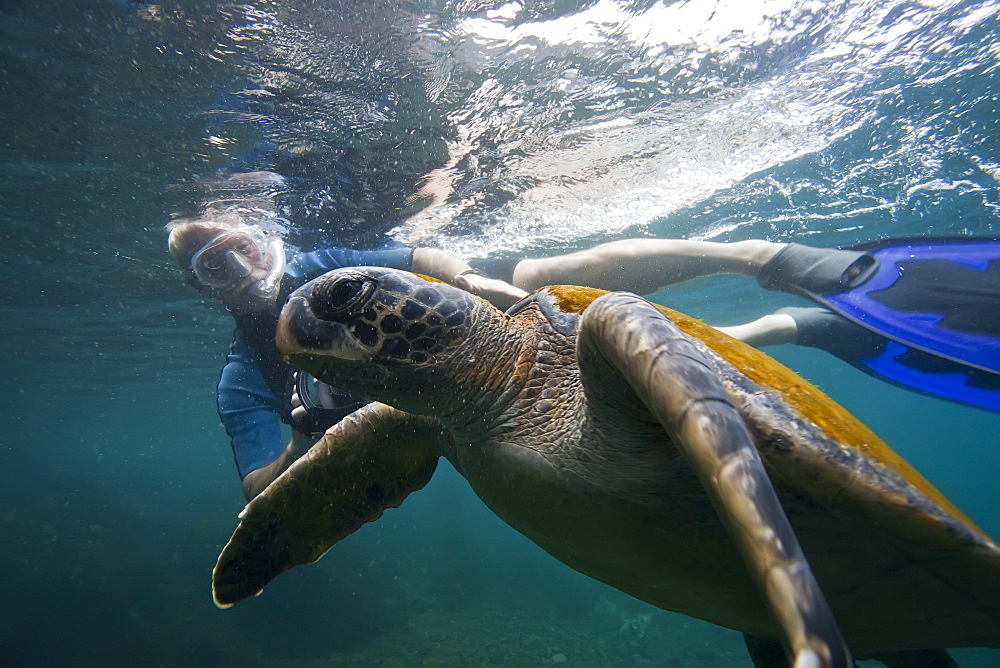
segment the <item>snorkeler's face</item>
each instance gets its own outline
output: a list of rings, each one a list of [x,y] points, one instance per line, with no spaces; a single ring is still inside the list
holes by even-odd
[[[258,228],[243,226],[233,229],[223,229],[200,248],[191,258],[191,268],[196,286],[202,293],[221,300],[231,312],[267,311],[277,308],[277,289],[284,266],[284,251],[279,239],[268,239]]]
[[[214,237],[193,255],[191,261],[191,268],[199,282],[204,286],[212,288],[228,288],[240,286],[256,269],[266,270],[269,258],[267,239],[260,231],[251,227],[245,226],[236,229],[223,232]]]

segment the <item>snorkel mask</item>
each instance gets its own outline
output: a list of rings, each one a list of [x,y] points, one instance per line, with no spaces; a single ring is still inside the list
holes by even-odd
[[[276,236],[268,238],[260,229],[249,226],[243,226],[222,233],[213,238],[191,257],[191,268],[198,282],[207,287],[218,288],[236,285],[252,273],[255,268],[263,269],[270,261],[271,267],[266,276],[249,286],[250,293],[263,299],[275,295],[286,265],[283,242]]]

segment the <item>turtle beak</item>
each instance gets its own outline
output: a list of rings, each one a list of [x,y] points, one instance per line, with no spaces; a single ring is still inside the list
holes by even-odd
[[[357,361],[371,359],[371,353],[361,345],[344,324],[316,317],[311,306],[308,292],[304,293],[300,290],[293,294],[282,310],[277,326],[276,337],[276,345],[282,356],[288,359],[304,355],[328,357]]]

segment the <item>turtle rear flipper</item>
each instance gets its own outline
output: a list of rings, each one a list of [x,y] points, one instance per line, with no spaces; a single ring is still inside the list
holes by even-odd
[[[628,382],[689,462],[735,542],[752,577],[775,618],[793,665],[850,666],[851,658],[839,628],[785,514],[744,420],[700,350],[667,318],[647,302],[632,294],[612,293],[595,300],[584,313],[579,324],[578,357],[581,368],[600,359]]]
[[[407,495],[425,485],[435,471],[443,432],[437,420],[407,414],[377,402],[368,405],[335,425],[302,457],[246,506],[240,516],[241,522],[220,556],[213,572],[213,596],[217,606],[226,607],[257,594],[279,574],[295,566],[316,561],[339,541],[367,523],[378,519],[386,509],[400,505]]]

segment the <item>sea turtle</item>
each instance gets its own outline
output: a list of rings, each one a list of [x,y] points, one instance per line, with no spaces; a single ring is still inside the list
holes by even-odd
[[[214,571],[214,598],[223,607],[254,595],[282,571],[317,560],[336,543],[428,482],[440,457],[446,457],[497,515],[568,566],[654,605],[744,632],[758,664],[781,643],[795,665],[845,666],[856,657],[948,656],[937,648],[1000,645],[1000,550],[932,486],[858,421],[805,380],[761,353],[691,318],[631,295],[567,286],[543,288],[504,313],[468,292],[405,272],[376,267],[334,270],[293,293],[278,323],[277,346],[289,360],[317,377],[375,401],[331,428],[311,450],[247,506]]]

